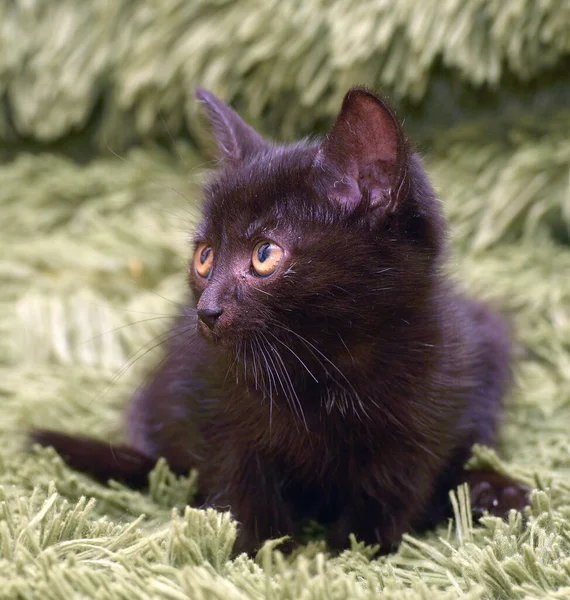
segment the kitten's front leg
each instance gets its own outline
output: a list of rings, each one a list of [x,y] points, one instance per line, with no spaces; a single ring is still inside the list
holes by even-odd
[[[341,551],[349,546],[349,534],[354,534],[358,541],[362,541],[368,544],[380,544],[382,553],[388,553],[396,549],[401,540],[403,534],[411,530],[411,526],[414,513],[413,507],[400,501],[389,502],[384,498],[380,499],[368,496],[360,496],[351,501],[340,517],[333,525],[327,537],[327,544],[333,550]]]
[[[290,508],[282,497],[280,479],[272,465],[255,451],[249,451],[239,454],[233,450],[222,459],[220,470],[216,474],[216,482],[210,489],[222,488],[220,492],[211,494],[207,503],[221,510],[230,510],[233,516],[239,523],[238,538],[234,547],[234,553],[245,552],[252,555],[266,539],[284,536],[295,536],[294,520]],[[293,547],[293,540],[286,548]]]

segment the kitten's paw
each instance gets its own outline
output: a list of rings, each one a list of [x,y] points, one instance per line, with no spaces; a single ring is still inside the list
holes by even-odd
[[[473,471],[468,474],[467,481],[470,486],[470,493],[473,516],[478,519],[486,512],[494,516],[506,519],[511,509],[521,511],[530,504],[530,489],[525,485],[502,474],[489,471]]]

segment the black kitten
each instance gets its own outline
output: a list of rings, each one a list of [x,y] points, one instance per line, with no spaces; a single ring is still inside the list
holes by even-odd
[[[48,432],[36,432],[35,439],[60,451],[71,465],[103,480],[113,478],[141,486],[158,457],[165,457],[177,473],[199,468],[202,503],[230,510],[241,525],[237,550],[253,551],[265,538],[289,534],[294,540],[304,519],[314,518],[328,525],[330,546],[342,549],[351,534],[389,550],[408,531],[433,525],[449,513],[448,491],[464,481],[471,481],[474,506],[502,515],[527,503],[527,489],[498,473],[463,471],[473,443],[494,444],[510,374],[510,341],[506,324],[486,307],[460,295],[441,272],[447,227],[438,201],[393,112],[379,98],[362,88],[348,92],[331,132],[323,142],[277,145],[267,142],[226,105],[204,90],[197,97],[206,106],[223,161],[205,192],[204,217],[195,234],[195,252],[188,269],[199,320],[192,309],[175,324],[179,331],[165,360],[133,400],[128,415],[128,446],[119,446]]]

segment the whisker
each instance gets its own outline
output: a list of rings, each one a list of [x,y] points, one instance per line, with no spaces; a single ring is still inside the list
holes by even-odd
[[[261,370],[263,390],[264,397],[267,393],[267,385],[268,383],[269,391],[269,409],[270,411],[269,418],[270,438],[272,435],[272,427],[274,403],[273,390],[276,390],[276,384],[275,377],[272,370],[271,370],[263,342],[257,334],[254,338],[255,345],[260,357],[265,364],[265,370]],[[266,382],[266,374],[267,376],[267,383]]]
[[[276,383],[274,375],[271,369],[268,361],[266,352],[264,352],[265,348],[262,346],[261,341],[256,337],[257,345],[260,351],[260,356],[263,358],[266,368],[265,374],[266,372],[268,376],[269,389],[270,405],[270,411],[273,407],[273,391],[276,390]]]
[[[269,348],[273,351],[276,358],[279,362],[281,372],[284,376],[287,387],[290,392],[290,396],[285,394],[288,402],[293,409],[296,415],[302,419],[306,431],[309,432],[308,427],[301,402],[296,391],[290,375],[282,358],[276,347],[268,341]]]
[[[301,358],[295,353],[291,347],[286,344],[276,336],[269,331],[268,332],[276,341],[282,345],[293,354],[293,355],[301,364],[316,383],[320,383],[317,378],[312,372]]]
[[[351,352],[350,351],[344,340],[338,331],[337,330],[337,335],[342,344],[351,358],[351,359],[354,364],[354,359]]]
[[[115,383],[139,360],[143,358],[147,354],[163,344],[170,341],[192,329],[193,325],[182,325],[172,328],[166,332],[156,336],[128,357],[124,364],[107,384],[100,393],[99,398],[102,398]],[[156,340],[160,340],[158,342],[153,344]],[[96,401],[97,396],[92,400]]]
[[[158,211],[163,214],[168,215],[175,218],[179,221],[186,221],[188,225],[191,225],[191,221],[187,221],[187,217],[182,217],[182,216],[167,210],[161,207],[153,207]],[[178,205],[175,205],[179,208],[181,208],[191,217],[195,216],[192,213],[192,212]],[[175,188],[169,187],[167,188],[171,191],[176,192]],[[181,231],[188,233],[188,229],[180,230]],[[186,199],[189,204],[191,199]]]
[[[176,194],[186,201],[189,204],[191,204],[191,200],[187,197],[181,192],[175,188],[171,186],[166,186],[167,188],[168,189]],[[184,211],[188,213],[191,217],[195,217],[196,216],[192,211],[187,208],[183,208]]]
[[[325,364],[321,359],[318,354],[316,354],[314,350],[306,343],[305,339],[301,336],[297,336],[303,343],[313,358],[317,361],[319,365],[325,372],[328,377],[332,377],[331,373]],[[294,333],[293,331],[283,326],[278,323],[274,323],[274,325],[290,333]]]
[[[178,307],[182,308],[183,311],[187,306],[186,304],[167,298],[164,296],[153,290],[147,290],[147,291],[156,296]]]
[[[118,159],[126,163],[130,162],[124,157],[120,155],[111,148],[108,143],[106,139],[105,138],[104,144],[108,151],[112,154]]]
[[[273,297],[273,294],[265,290],[263,290],[252,285],[250,286],[255,290],[268,296]]]
[[[151,371],[154,376],[166,361],[170,359],[175,352],[184,356],[188,356],[188,351],[191,350],[196,341],[196,336],[188,336],[182,345],[175,348],[170,348],[165,354],[153,367]],[[148,381],[143,380],[136,389],[135,395],[137,394],[144,388]],[[178,334],[169,339],[175,339],[178,335],[182,335],[192,328],[189,328],[184,331],[178,332]],[[200,457],[193,453],[193,456]]]
[[[169,138],[172,145],[177,153],[180,160],[186,167],[188,166],[182,155],[178,146],[173,138],[164,118],[161,108],[160,110],[159,108],[158,113],[164,128]]]
[[[277,324],[278,326],[299,338],[301,341],[316,352],[329,364],[344,378],[347,383],[349,383],[348,381],[340,369],[321,351],[317,347],[304,337],[300,334],[291,329],[281,325]]]
[[[324,353],[302,335],[287,327],[275,321],[274,325],[296,336],[300,341],[306,345],[309,351],[313,350],[319,354],[342,378],[352,393],[354,399],[357,403],[363,413],[369,418],[363,402],[355,388],[338,366],[331,361]],[[329,376],[330,374],[322,362],[323,361],[319,361]],[[376,406],[378,406],[376,402],[369,397],[369,401]],[[315,356],[313,352],[311,353]]]
[[[102,337],[121,330],[128,327],[145,323],[158,320],[166,319],[170,319],[174,318],[180,315],[165,315],[161,316],[157,316],[131,322],[122,325],[106,331],[102,332],[84,340],[80,343],[86,344]]]
[[[244,380],[247,376],[247,352],[245,352],[245,348],[243,348],[244,344],[243,340],[240,340],[239,345],[240,351],[243,351],[243,363]]]
[[[253,364],[254,377],[254,381],[255,389],[258,390],[258,376],[257,363],[253,345],[254,341],[250,339],[248,342],[249,347],[252,358]]]
[[[271,353],[266,354],[266,358],[270,361],[273,366],[274,383],[278,382],[282,392],[288,404],[291,405],[288,395],[286,391],[285,384],[282,378],[282,373],[278,363],[274,359]],[[262,332],[260,334],[265,343],[266,348],[270,349],[275,355],[275,350],[267,339]],[[295,422],[297,426],[297,421],[295,421]]]
[[[162,316],[167,317],[186,316],[184,315],[178,315],[175,313],[160,313],[156,312],[142,311],[131,309],[102,304],[94,302],[89,302],[88,304],[102,308],[114,310],[136,314],[149,315]],[[189,311],[193,314],[195,314],[197,310],[189,306],[184,306],[184,312]]]
[[[229,365],[224,378],[224,383],[227,382],[228,377],[231,372],[238,363],[239,352],[239,348],[241,345],[241,339],[240,341],[240,345],[236,350],[235,354],[234,359],[230,365]],[[236,370],[236,385],[239,381],[237,374],[237,371],[239,367],[239,364]]]

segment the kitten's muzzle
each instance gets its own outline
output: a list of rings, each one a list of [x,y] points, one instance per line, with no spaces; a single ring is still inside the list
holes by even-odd
[[[198,318],[211,330],[213,330],[219,317],[223,314],[223,309],[219,308],[201,308],[197,310]]]

